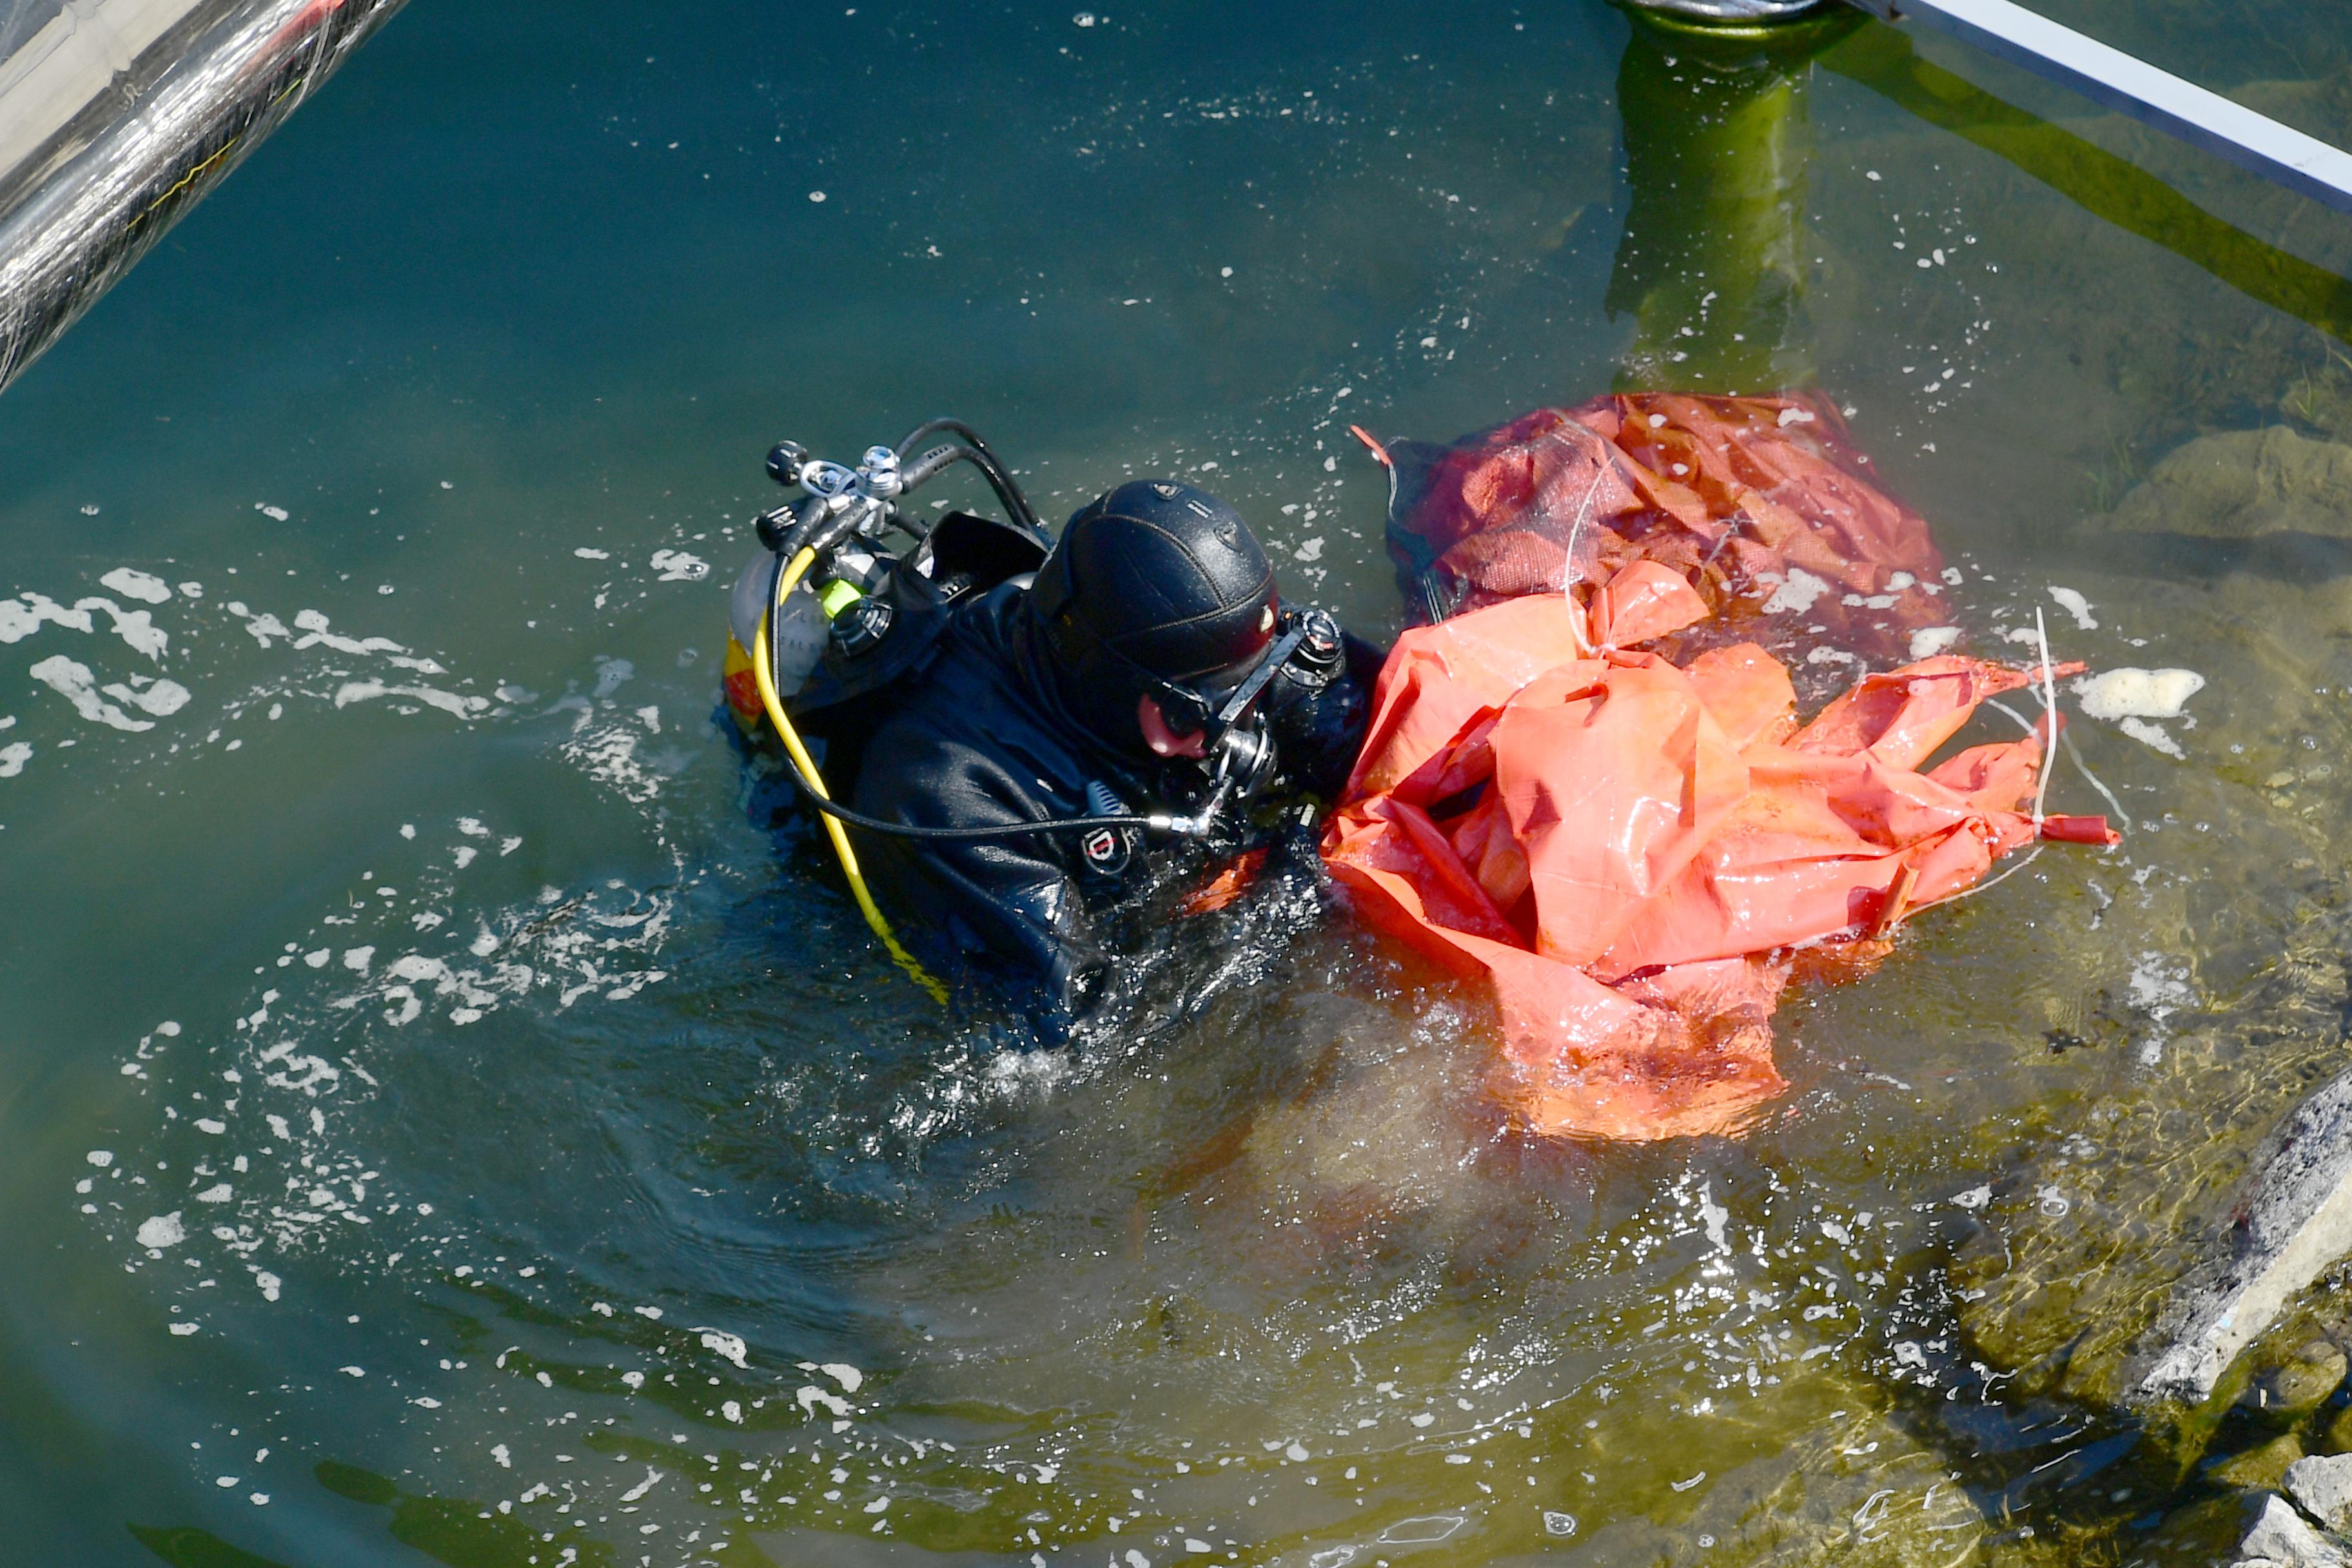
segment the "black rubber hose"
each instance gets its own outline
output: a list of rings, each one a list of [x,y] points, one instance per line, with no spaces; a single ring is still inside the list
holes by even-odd
[[[1009,477],[989,462],[981,452],[966,444],[939,447],[919,458],[912,468],[905,470],[905,489],[908,493],[955,461],[968,461],[982,473],[1016,527],[1043,539],[1033,512],[1027,512],[1027,500]]]
[[[971,450],[970,459],[981,469],[1016,523],[1026,528],[1042,539],[1046,534],[1034,509],[1008,469],[977,431],[961,420],[950,417],[939,417],[923,422],[903,438],[895,450],[902,463],[919,442],[943,432],[959,436]]]
[[[1104,828],[1136,828],[1171,832],[1178,831],[1166,821],[1131,815],[1051,818],[1029,822],[967,827],[930,827],[871,817],[803,789],[803,799],[820,811],[862,829],[901,837],[940,840],[972,840],[1013,837],[1033,834]]]
[[[958,461],[971,461],[981,467],[977,451],[967,445],[950,444],[933,448],[902,469],[902,478],[906,490],[911,490],[927,482],[951,463]]]

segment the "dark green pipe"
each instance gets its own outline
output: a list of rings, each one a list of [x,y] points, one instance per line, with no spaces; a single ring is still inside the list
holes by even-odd
[[[1805,224],[1812,141],[1807,101],[1811,58],[1864,20],[1843,7],[1800,20],[1752,26],[1694,26],[1636,8],[1620,70],[1619,93],[1631,201],[1605,305],[1635,319],[1635,338],[1622,360],[1618,389],[1764,394],[1806,384],[1815,369],[1803,296],[1810,269]]]

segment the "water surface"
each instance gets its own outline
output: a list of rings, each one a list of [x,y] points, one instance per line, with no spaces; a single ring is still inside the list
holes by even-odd
[[[1689,55],[1601,5],[1096,12],[887,5],[785,10],[417,1],[0,403],[0,1512],[28,1561],[292,1564],[2065,1561],[2195,1537],[2200,1484],[2153,1491],[2092,1351],[2129,1333],[2202,1234],[2254,1142],[2310,1077],[2334,1069],[2344,1022],[2347,538],[2325,507],[2252,522],[2211,489],[2169,482],[2164,458],[2200,437],[2221,469],[2260,459],[2233,432],[2352,443],[2352,355],[2326,281],[2352,268],[2352,226],[1952,47],[1917,50],[1990,98],[1902,93],[1900,42],[1874,28],[1759,63]],[[771,440],[849,454],[951,410],[980,425],[1057,516],[1129,473],[1178,472],[1240,503],[1286,560],[1286,581],[1370,628],[1398,607],[1379,543],[1385,486],[1349,424],[1438,439],[1620,385],[1813,381],[1838,398],[1891,486],[1933,520],[1966,647],[2006,649],[2042,611],[2061,657],[2202,674],[2186,718],[2138,737],[2095,720],[2074,731],[2131,824],[2110,856],[2056,848],[1977,898],[1912,922],[1898,959],[1860,984],[1799,994],[1780,1016],[1790,1093],[1746,1138],[1635,1148],[1527,1146],[1499,1135],[1475,1090],[1492,1026],[1479,1002],[1281,883],[1170,946],[1118,1026],[1049,1054],[1013,1022],[940,1012],[876,952],[807,834],[766,826],[766,796],[714,724],[724,587],[768,500],[757,460]],[[2345,55],[2315,0],[2053,11],[2338,141],[2352,136]],[[2182,204],[2086,209],[2114,160]],[[1694,115],[1694,77],[1737,75],[1740,124]],[[2105,809],[2080,773],[2053,786],[2067,810]],[[2033,128],[1966,135],[1948,106]]]

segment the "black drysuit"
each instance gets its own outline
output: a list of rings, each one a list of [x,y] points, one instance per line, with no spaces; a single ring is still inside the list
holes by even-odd
[[[1202,772],[1191,760],[1139,760],[1108,746],[1072,718],[1061,668],[1028,613],[1022,586],[1007,583],[956,610],[930,660],[893,695],[890,712],[865,742],[851,800],[861,813],[917,825],[966,826],[1090,816],[1089,783],[1108,790],[1122,815],[1167,808]],[[1117,856],[1089,858],[1084,835],[1069,831],[984,840],[929,841],[852,831],[885,903],[926,946],[1041,985],[1047,1008],[1066,1017],[1083,1009],[1088,977],[1112,960],[1092,914],[1148,885],[1166,839],[1129,834]],[[1278,679],[1270,687],[1265,716],[1276,743],[1277,774],[1269,786],[1329,796],[1342,785],[1362,740],[1380,650],[1349,637],[1345,668],[1318,690]],[[1238,829],[1226,849],[1247,848],[1244,810],[1225,813]]]

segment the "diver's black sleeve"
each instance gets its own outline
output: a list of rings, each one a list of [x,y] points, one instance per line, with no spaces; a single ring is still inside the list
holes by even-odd
[[[1043,985],[1048,1004],[1073,1013],[1087,978],[1107,960],[1093,937],[1062,841],[1046,835],[982,840],[940,841],[899,838],[851,828],[862,859],[871,861],[887,906],[945,934],[962,953],[1027,973]],[[1024,778],[1018,753],[980,747],[926,721],[919,710],[902,712],[878,729],[865,750],[853,795],[856,807],[869,815],[918,825],[965,827],[1017,823],[1075,814],[1082,803],[1050,799],[1033,768]]]

